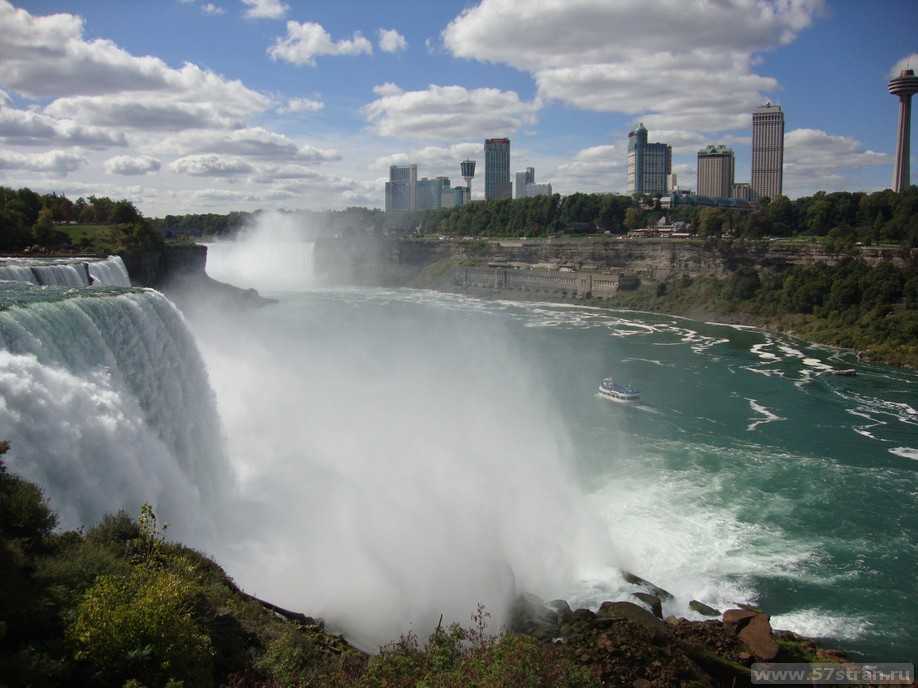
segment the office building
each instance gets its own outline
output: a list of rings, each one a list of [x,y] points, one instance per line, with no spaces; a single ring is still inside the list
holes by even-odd
[[[783,193],[784,114],[780,106],[768,103],[753,112],[752,139],[752,162],[751,185],[753,194],[756,200],[767,197],[773,199]]]
[[[640,194],[659,195],[667,193],[669,177],[672,173],[672,150],[670,145],[662,143],[648,143],[648,135],[642,122],[637,128],[628,133],[627,186],[629,194]]]
[[[733,184],[730,196],[731,198],[748,201],[752,201],[753,199],[751,184],[747,182],[738,182]]]
[[[485,162],[485,200],[491,200],[508,199],[512,197],[512,184],[510,180],[510,140],[505,138],[486,139],[484,144]]]
[[[697,152],[697,184],[696,191],[698,195],[711,197],[730,198],[734,181],[734,171],[735,167],[734,152],[728,147],[721,145],[710,145]]]
[[[385,211],[410,211],[416,209],[417,164],[390,166],[390,179],[385,186]]]
[[[424,178],[416,182],[416,210],[430,210],[440,208],[442,191],[450,188],[450,180],[446,177],[431,178]]]
[[[892,183],[893,190],[897,192],[906,190],[910,185],[910,131],[911,101],[913,94],[918,93],[918,79],[912,69],[905,69],[895,78],[889,81],[888,88],[890,93],[899,97],[900,102],[897,140],[896,157]]]
[[[527,196],[526,191],[527,185],[535,183],[535,177],[534,168],[529,167],[523,172],[519,172],[515,174],[514,194],[514,198],[522,198]]]
[[[440,207],[443,208],[456,208],[461,207],[470,201],[470,192],[467,186],[457,186],[455,187],[442,189]]]

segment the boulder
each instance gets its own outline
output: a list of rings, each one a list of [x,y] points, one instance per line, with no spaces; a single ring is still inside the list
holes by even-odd
[[[725,624],[737,626],[739,628],[743,627],[753,618],[758,614],[753,611],[742,609],[731,609],[723,613],[723,621]]]
[[[689,604],[689,608],[705,616],[718,617],[722,614],[720,611],[703,603],[696,600],[691,600]]]
[[[559,622],[563,623],[569,620],[573,616],[573,612],[567,601],[562,599],[556,599],[547,603],[547,606],[556,612]]]
[[[571,619],[572,621],[591,622],[595,619],[596,615],[593,611],[583,608],[579,608],[573,612]]]
[[[632,593],[632,596],[649,606],[651,611],[657,618],[661,619],[663,618],[662,611],[662,605],[660,599],[655,595],[638,591],[637,593]]]
[[[622,619],[642,627],[657,635],[661,633],[668,634],[669,630],[662,620],[638,605],[630,602],[602,602],[597,615],[598,619]]]
[[[513,602],[510,609],[508,628],[511,632],[533,636],[541,640],[549,640],[559,635],[559,624],[558,615],[554,610],[547,607],[541,598],[528,593],[521,593]]]
[[[622,571],[622,575],[627,582],[644,588],[662,600],[672,600],[674,595],[656,585],[628,571]]]
[[[772,636],[772,631],[767,614],[758,614],[753,617],[739,633],[739,638],[755,657],[760,660],[769,661],[777,656],[779,649],[778,645]]]

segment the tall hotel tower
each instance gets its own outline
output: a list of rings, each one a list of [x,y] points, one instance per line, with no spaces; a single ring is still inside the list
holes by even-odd
[[[734,181],[734,171],[735,167],[734,152],[728,147],[721,145],[710,145],[697,152],[697,195],[718,198],[728,198],[732,196]]]
[[[510,180],[510,140],[506,138],[492,138],[485,140],[484,146],[485,160],[485,200],[491,200],[508,199],[512,197],[512,184]]]
[[[390,166],[390,179],[385,185],[385,205],[386,211],[393,211],[398,210],[405,211],[416,210],[417,164],[397,166],[397,165]]]
[[[893,190],[898,192],[906,190],[910,184],[910,131],[911,103],[912,95],[918,92],[918,79],[912,69],[903,69],[898,76],[889,81],[889,92],[899,97],[900,101],[899,121],[897,141],[896,159],[893,177]]]
[[[672,172],[672,150],[670,145],[662,143],[648,143],[647,129],[641,124],[629,133],[627,167],[627,190],[629,194],[664,194],[670,191],[668,181]]]
[[[767,197],[773,199],[782,194],[783,188],[784,117],[781,107],[769,103],[753,111],[752,142],[752,163],[751,186],[756,199]]]

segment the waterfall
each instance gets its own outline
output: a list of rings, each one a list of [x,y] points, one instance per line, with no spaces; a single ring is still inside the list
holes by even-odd
[[[62,264],[50,264],[32,265],[32,270],[39,284],[46,285],[76,287],[85,287],[89,285],[89,276],[85,263],[64,263]]]
[[[24,282],[49,286],[64,286],[78,288],[90,286],[131,286],[130,279],[126,268],[120,256],[110,256],[103,260],[92,261],[78,260],[61,260],[35,259],[31,260],[13,259],[0,266],[0,280]]]
[[[35,275],[32,270],[28,265],[14,264],[8,264],[4,265],[0,265],[0,280],[26,282],[34,284],[38,283]]]
[[[209,525],[198,520],[221,498],[230,479],[223,454],[221,431],[215,401],[201,356],[180,312],[163,295],[151,290],[102,295],[95,290],[71,291],[6,283],[0,287],[4,309],[0,311],[0,437],[12,443],[6,462],[10,469],[42,486],[66,528],[92,523],[105,513],[123,507],[134,513],[142,502],[151,502],[179,532],[198,542]],[[35,301],[38,295],[58,298]]]
[[[123,286],[128,287],[132,285],[126,268],[120,256],[109,256],[106,260],[100,261],[96,261],[88,263],[88,271],[93,285],[114,286]]]

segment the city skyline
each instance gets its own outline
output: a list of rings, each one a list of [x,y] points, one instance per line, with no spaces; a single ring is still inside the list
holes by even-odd
[[[389,166],[416,162],[428,177],[458,177],[457,162],[470,157],[479,163],[473,198],[484,197],[483,138],[509,138],[514,142],[510,174],[533,166],[557,193],[627,191],[627,133],[643,120],[654,140],[672,144],[672,169],[682,189],[696,189],[696,151],[710,144],[725,144],[736,150],[737,181],[746,181],[751,164],[751,110],[770,100],[786,112],[783,192],[793,198],[820,190],[874,190],[891,187],[898,104],[886,91],[889,78],[915,57],[918,45],[909,29],[918,23],[915,3],[767,2],[684,3],[676,22],[662,0],[644,2],[552,1],[511,13],[509,0],[493,0],[468,6],[446,1],[422,13],[363,3],[308,3],[274,0],[174,0],[151,6],[105,6],[87,1],[0,2],[0,29],[9,49],[0,48],[0,184],[78,195],[129,197],[147,214],[309,207],[383,206]],[[844,48],[855,41],[860,47],[855,58]]]

